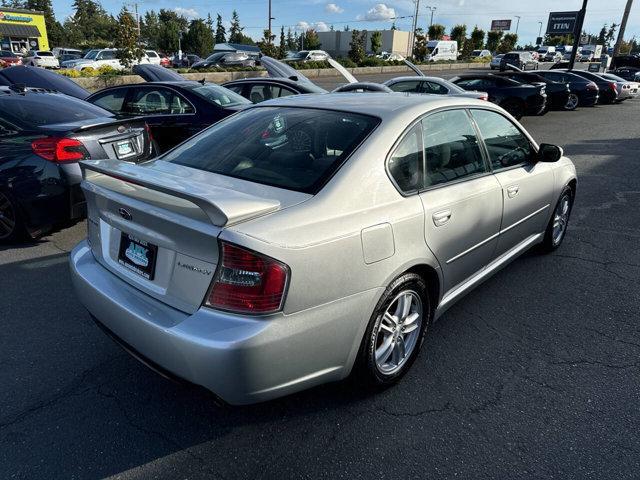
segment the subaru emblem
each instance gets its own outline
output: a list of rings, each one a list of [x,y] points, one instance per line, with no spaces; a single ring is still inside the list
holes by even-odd
[[[120,133],[124,133],[126,129],[123,125],[117,127],[117,131]]]
[[[131,213],[124,208],[120,207],[118,211],[121,217],[125,219],[126,220],[132,220],[132,216]]]

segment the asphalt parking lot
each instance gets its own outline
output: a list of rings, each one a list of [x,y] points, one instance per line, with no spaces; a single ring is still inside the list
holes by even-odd
[[[325,386],[264,404],[238,408],[216,406],[211,395],[196,388],[173,383],[153,373],[116,347],[92,322],[72,292],[67,264],[68,251],[85,235],[83,222],[27,245],[0,249],[0,368],[0,479],[195,478],[423,478],[545,478],[574,479],[637,478],[640,467],[640,359],[640,213],[640,101],[525,118],[523,123],[539,142],[558,143],[575,162],[579,173],[578,195],[564,246],[548,257],[529,252],[452,307],[434,326],[414,367],[400,384],[374,396],[346,383]]]

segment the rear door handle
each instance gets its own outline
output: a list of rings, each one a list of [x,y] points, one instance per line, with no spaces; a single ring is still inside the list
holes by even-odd
[[[446,224],[451,218],[451,211],[449,210],[444,210],[434,213],[432,216],[433,222],[436,227],[442,226]]]
[[[519,185],[513,185],[508,187],[507,188],[507,193],[509,198],[513,198],[514,197],[518,194],[519,190]]]

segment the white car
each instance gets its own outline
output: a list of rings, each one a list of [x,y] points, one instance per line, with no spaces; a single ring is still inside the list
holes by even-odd
[[[72,54],[82,56],[82,51],[77,49],[60,47],[56,47],[52,49],[52,53],[53,53],[55,57],[59,58],[64,55]]]
[[[327,52],[320,50],[302,50],[297,52],[291,57],[286,61],[295,62],[323,61],[325,61],[331,56]]]
[[[491,70],[497,69],[500,68],[501,61],[504,56],[504,54],[498,54],[492,58],[490,62],[490,66]]]
[[[471,54],[471,58],[491,58],[492,56],[491,52],[489,50],[483,49],[482,50],[478,49],[479,50],[474,50]]]
[[[386,61],[404,61],[405,59],[401,54],[395,53],[383,53],[380,58],[381,58]]]
[[[48,51],[29,51],[23,59],[23,65],[40,67],[45,68],[49,68],[56,69],[60,68],[59,62],[52,52]]]
[[[155,51],[151,50],[146,50],[145,52],[147,60],[147,62],[140,62],[143,63],[148,63],[156,65],[160,65],[161,58],[159,54]]]
[[[91,50],[84,58],[74,61],[70,66],[65,65],[66,68],[72,68],[79,71],[89,68],[98,69],[103,66],[109,66],[116,70],[124,70],[124,68],[117,56],[117,49],[104,49],[100,50]],[[145,55],[140,61],[139,63],[151,63],[147,55]]]

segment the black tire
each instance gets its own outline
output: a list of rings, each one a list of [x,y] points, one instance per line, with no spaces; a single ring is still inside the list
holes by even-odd
[[[563,110],[568,111],[572,111],[576,109],[580,103],[578,95],[574,93],[570,93],[567,101],[563,107]]]
[[[522,102],[518,100],[514,99],[508,99],[503,102],[500,106],[513,116],[516,120],[520,120],[524,115],[524,106]]]
[[[552,252],[560,247],[566,235],[566,233],[574,200],[574,192],[569,186],[565,186],[561,193],[558,201],[555,207],[546,229],[544,239],[541,245],[541,249],[543,253],[548,253]],[[559,238],[554,233],[554,228],[557,218],[558,211],[561,207],[565,199],[568,199],[568,210],[566,213],[566,218],[564,221],[564,227]]]
[[[354,370],[354,379],[359,383],[369,387],[382,388],[389,386],[399,381],[407,372],[417,357],[419,353],[431,320],[431,306],[426,283],[422,277],[414,273],[407,273],[399,277],[388,286],[375,308],[363,338]],[[399,295],[406,292],[417,295],[422,303],[422,314],[411,351],[399,362],[397,371],[386,373],[379,368],[376,359],[376,351],[379,340],[379,329],[385,313],[394,303]]]
[[[0,243],[7,244],[14,243],[26,238],[26,231],[23,220],[21,216],[20,211],[12,196],[6,192],[0,191]]]

